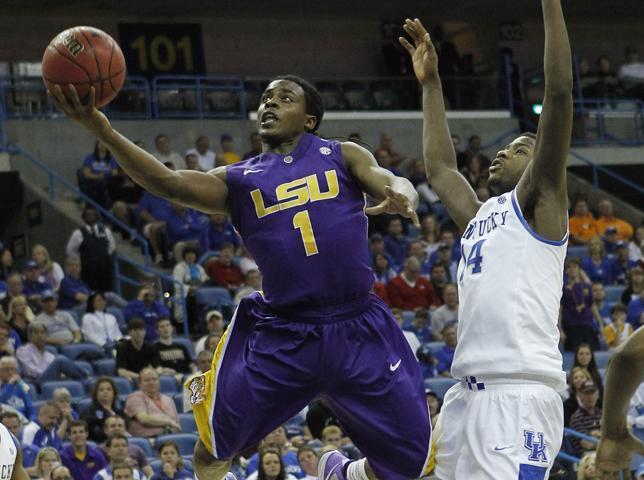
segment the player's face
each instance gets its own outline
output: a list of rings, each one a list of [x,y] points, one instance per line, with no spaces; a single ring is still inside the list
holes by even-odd
[[[489,188],[497,194],[505,193],[513,189],[517,184],[533,157],[535,144],[534,139],[522,136],[516,139],[499,152],[489,168],[489,174],[488,184]]]
[[[296,83],[286,80],[275,80],[269,84],[262,95],[257,113],[257,129],[264,142],[274,146],[291,139],[314,127],[316,118],[306,113],[306,100],[304,90]]]

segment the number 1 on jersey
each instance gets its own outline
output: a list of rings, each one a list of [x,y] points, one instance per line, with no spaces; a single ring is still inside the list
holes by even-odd
[[[301,234],[305,250],[307,256],[315,255],[318,254],[318,250],[308,210],[297,212],[293,218],[293,225],[295,229],[299,229]]]
[[[462,282],[465,272],[470,265],[473,265],[472,274],[476,274],[482,272],[482,267],[483,257],[481,253],[482,246],[486,239],[482,239],[475,243],[472,248],[467,258],[466,262],[460,275],[459,282]],[[463,247],[462,255],[465,260],[465,253]]]

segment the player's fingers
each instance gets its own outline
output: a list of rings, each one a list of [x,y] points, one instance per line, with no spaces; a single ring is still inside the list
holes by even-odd
[[[414,24],[415,28],[418,32],[420,37],[423,38],[427,32],[427,31],[421,21],[417,18],[414,19]]]
[[[413,55],[415,51],[415,47],[414,47],[403,37],[399,37],[399,41],[402,46],[411,54],[409,55]]]
[[[408,209],[410,213],[410,217],[409,218],[413,221],[414,225],[418,228],[420,228],[420,225],[419,218],[416,211],[414,211],[411,207]]]
[[[419,42],[422,37],[419,36],[417,31],[416,30],[414,25],[413,22],[411,22],[404,25],[403,24],[403,28],[407,34],[411,37],[415,44],[418,45]]]
[[[71,102],[74,109],[79,112],[82,112],[84,109],[74,85],[70,84],[71,85],[68,85],[69,96],[71,97]]]
[[[95,88],[92,86],[89,91],[89,99],[86,108],[87,113],[89,113],[94,109],[95,105]]]
[[[52,99],[59,109],[64,113],[71,116],[72,109],[69,104],[59,85],[55,85],[53,90],[51,93]]]
[[[369,207],[365,209],[365,213],[368,215],[378,215],[384,212],[385,208],[383,203],[380,204],[376,206]]]

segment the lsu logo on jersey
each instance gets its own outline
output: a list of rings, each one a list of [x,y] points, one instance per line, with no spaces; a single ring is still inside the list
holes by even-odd
[[[204,375],[199,375],[190,380],[187,388],[190,392],[190,398],[189,400],[192,405],[202,403],[205,399],[205,380]]]
[[[336,170],[326,170],[325,175],[328,190],[324,192],[321,191],[317,175],[315,174],[304,177],[278,185],[275,190],[275,194],[278,203],[268,206],[266,206],[261,190],[257,189],[251,191],[251,196],[255,209],[258,218],[262,218],[271,214],[308,203],[313,202],[331,199],[339,196],[339,186]]]
[[[528,456],[529,461],[549,463],[546,451],[547,444],[544,440],[544,436],[543,432],[537,432],[524,430],[524,447],[530,452]]]

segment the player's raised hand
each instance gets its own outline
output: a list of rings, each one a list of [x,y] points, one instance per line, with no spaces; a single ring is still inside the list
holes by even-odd
[[[108,120],[102,112],[95,108],[95,90],[92,86],[89,92],[87,104],[83,104],[80,99],[76,88],[72,85],[67,85],[67,95],[64,94],[62,89],[59,85],[55,85],[53,91],[48,90],[48,94],[60,110],[73,120],[91,131],[98,137],[110,128],[110,124]]]
[[[408,197],[400,193],[395,191],[389,186],[385,186],[386,198],[379,204],[375,206],[367,208],[365,211],[368,215],[376,215],[384,213],[389,214],[398,214],[411,219],[416,227],[420,227],[418,216],[411,203]]]
[[[644,456],[644,443],[634,437],[630,431],[625,430],[618,438],[612,438],[602,437],[599,443],[596,453],[596,460],[597,478],[603,480],[618,480],[621,472],[629,473],[633,452]],[[624,478],[630,478],[625,475]]]
[[[409,53],[412,59],[413,66],[416,77],[421,85],[426,85],[433,79],[438,78],[438,57],[435,49],[429,34],[419,19],[406,19],[403,28],[413,41],[413,46],[408,40],[403,37],[399,37],[399,42]]]

